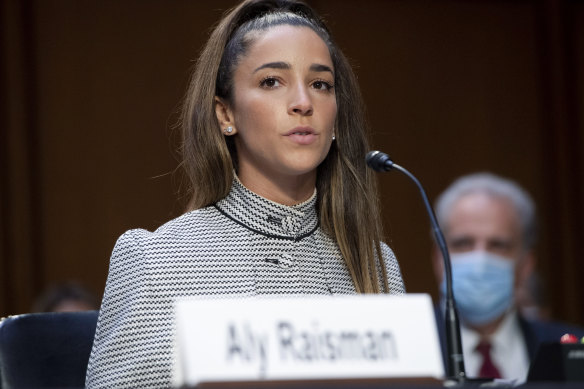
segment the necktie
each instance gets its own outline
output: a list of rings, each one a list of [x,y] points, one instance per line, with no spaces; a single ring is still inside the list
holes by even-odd
[[[491,358],[491,344],[486,341],[482,341],[477,345],[476,350],[483,356],[483,362],[481,367],[479,371],[479,377],[484,378],[502,378],[500,372],[494,364]]]

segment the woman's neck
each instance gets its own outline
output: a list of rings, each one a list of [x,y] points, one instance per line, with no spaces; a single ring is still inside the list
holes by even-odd
[[[311,172],[303,175],[287,176],[278,175],[274,177],[268,175],[264,172],[260,173],[247,171],[246,169],[238,171],[238,178],[245,187],[251,191],[271,201],[288,206],[299,204],[307,200],[313,195],[316,182],[316,171]]]

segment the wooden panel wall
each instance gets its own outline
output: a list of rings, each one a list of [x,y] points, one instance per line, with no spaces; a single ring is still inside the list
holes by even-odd
[[[76,278],[100,295],[106,278],[109,256],[118,235],[132,227],[152,229],[180,213],[182,204],[177,200],[176,135],[172,129],[193,61],[213,24],[234,1],[127,0],[123,1],[55,0],[2,1],[0,11],[2,65],[0,69],[0,316],[27,311],[36,295],[53,282]],[[578,275],[584,273],[581,253],[584,183],[584,4],[579,1],[529,1],[316,0],[310,1],[328,20],[337,40],[354,64],[366,99],[375,148],[386,151],[421,179],[432,199],[460,174],[487,170],[516,179],[532,193],[540,209],[539,269],[549,286],[555,317],[584,325],[584,289]],[[427,219],[415,188],[403,177],[390,173],[380,177],[388,239],[400,259],[408,291],[436,293],[430,262],[431,243]]]

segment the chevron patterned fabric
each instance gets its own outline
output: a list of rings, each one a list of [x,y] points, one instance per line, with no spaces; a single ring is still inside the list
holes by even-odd
[[[214,205],[187,213],[165,224],[152,233],[144,230],[129,230],[118,239],[111,258],[108,277],[87,372],[86,388],[153,388],[170,387],[174,362],[174,304],[178,298],[193,296],[228,297],[326,295],[355,294],[354,286],[335,242],[320,230],[316,210],[316,192],[306,202],[293,206],[284,206],[265,199],[246,189],[236,177],[229,195]],[[389,247],[383,243],[382,248],[391,294],[400,294],[405,292],[397,260]]]

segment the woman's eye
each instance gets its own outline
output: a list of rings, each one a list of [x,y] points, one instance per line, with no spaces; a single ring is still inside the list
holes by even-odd
[[[315,81],[313,84],[313,88],[320,90],[329,91],[333,88],[332,84],[329,83],[325,81]]]
[[[279,82],[276,78],[270,77],[263,79],[260,84],[260,86],[267,88],[273,88],[278,87],[280,83]]]

